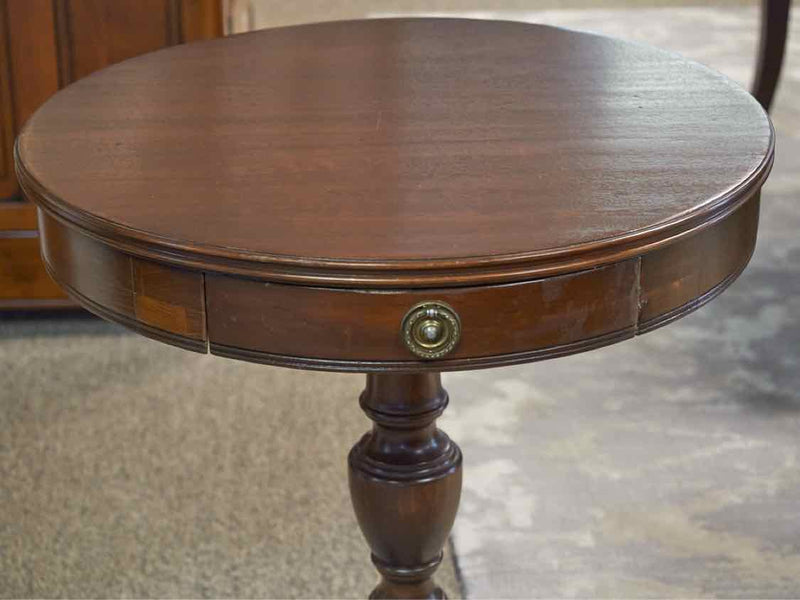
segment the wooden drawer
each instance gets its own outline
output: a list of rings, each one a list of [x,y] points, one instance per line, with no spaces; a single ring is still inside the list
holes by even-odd
[[[206,294],[209,338],[212,352],[233,356],[242,355],[237,349],[269,354],[355,362],[392,361],[419,361],[404,344],[401,333],[401,323],[408,310],[422,301],[439,301],[450,305],[461,319],[461,340],[446,360],[474,360],[501,354],[528,353],[547,348],[585,342],[588,337],[598,342],[610,335],[615,339],[632,336],[637,317],[637,295],[638,261],[625,261],[610,266],[549,279],[494,286],[395,291],[334,289],[275,284],[223,276],[206,275]]]
[[[755,246],[759,203],[757,195],[734,212],[709,227],[649,253],[593,269],[516,283],[466,287],[395,289],[357,289],[292,285],[168,265],[128,254],[41,211],[39,225],[43,238],[43,251],[58,281],[85,307],[157,339],[197,351],[286,366],[347,371],[400,370],[450,370],[519,363],[573,353],[605,345],[655,328],[699,307],[725,289],[745,267]],[[402,334],[403,319],[414,305],[432,301],[450,305],[460,319],[460,342],[447,354],[425,361],[410,351]],[[27,245],[29,255],[37,260],[35,238],[9,240],[15,252]]]

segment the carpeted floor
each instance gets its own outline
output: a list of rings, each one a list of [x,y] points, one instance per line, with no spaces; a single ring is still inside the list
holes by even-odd
[[[800,469],[800,234],[800,21],[794,18],[784,76],[772,115],[777,131],[776,167],[763,190],[758,247],[748,269],[724,295],[689,317],[640,338],[597,351],[545,363],[457,375],[444,379],[453,401],[441,424],[465,449],[464,493],[453,539],[464,577],[465,593],[469,598],[800,598]],[[717,68],[747,86],[752,73],[759,19],[755,7],[715,9],[704,6],[667,9],[560,11],[507,14],[502,16],[598,31],[675,50]]]
[[[349,503],[345,457],[350,447],[369,426],[356,401],[363,383],[361,376],[295,372],[195,354],[153,342],[94,319],[4,320],[0,325],[0,597],[11,598],[245,598],[352,598],[365,596],[377,580]],[[460,593],[449,556],[439,570],[439,582],[455,597]]]

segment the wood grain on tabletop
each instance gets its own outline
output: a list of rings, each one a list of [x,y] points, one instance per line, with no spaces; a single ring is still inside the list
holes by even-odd
[[[332,23],[263,31],[171,49],[130,60],[69,87],[39,111],[19,138],[20,164],[27,177],[47,190],[49,207],[98,232],[159,247],[178,246],[194,256],[243,258],[256,271],[284,264],[361,271],[494,263],[531,255],[530,274],[579,248],[601,253],[599,247],[623,248],[632,232],[649,232],[648,241],[665,239],[766,174],[773,141],[769,120],[751,96],[718,73],[664,51],[598,36],[527,24],[450,19],[399,19]]]
[[[195,350],[294,367],[363,371],[463,369],[524,362],[596,348],[668,323],[720,294],[745,267],[755,246],[761,187],[772,164],[774,141],[769,119],[753,97],[719,74],[671,53],[604,37],[527,24],[448,19],[395,19],[330,23],[264,31],[169,49],[127,61],[69,86],[38,111],[18,140],[17,167],[26,192],[39,206],[44,256],[54,277],[84,306],[151,336]],[[451,355],[434,361],[417,360],[399,340],[399,322],[410,307],[431,297],[450,303],[463,318],[463,336]]]

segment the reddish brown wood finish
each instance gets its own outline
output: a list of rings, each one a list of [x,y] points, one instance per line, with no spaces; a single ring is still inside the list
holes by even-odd
[[[54,0],[55,20],[59,50],[59,69],[62,85],[74,81],[111,64],[164,47],[186,42],[217,37],[222,34],[221,1],[215,0]]]
[[[39,112],[19,138],[20,176],[42,206],[124,250],[188,267],[282,281],[351,287],[428,287],[521,280],[576,271],[634,256],[726,213],[759,188],[772,165],[773,138],[768,118],[751,96],[711,70],[666,52],[591,35],[518,23],[477,21],[400,19],[301,26],[251,33],[139,57],[70,87]]]
[[[395,290],[310,287],[280,284],[183,269],[129,255],[73,229],[43,211],[40,226],[44,241],[42,251],[55,278],[84,304],[108,318],[115,319],[147,335],[196,350],[253,361],[303,368],[351,371],[420,370],[452,370],[528,362],[583,351],[616,342],[664,324],[694,310],[723,291],[746,266],[756,242],[759,202],[757,194],[733,213],[665,247],[603,267],[518,283],[467,287]],[[451,355],[436,361],[420,361],[409,352],[400,338],[400,323],[407,310],[422,300],[440,300],[452,305],[462,319],[463,338]]]
[[[363,371],[471,368],[523,362],[585,350],[629,337],[680,316],[721,292],[744,267],[754,247],[758,215],[758,191],[771,166],[774,142],[769,120],[750,96],[706,69],[670,54],[595,36],[515,23],[402,19],[286,28],[178,48],[129,61],[68,89],[38,113],[20,139],[17,168],[28,195],[39,203],[54,240],[44,246],[51,268],[60,281],[98,311],[166,340],[228,356],[297,367]],[[451,355],[431,363],[416,359],[400,342],[399,327],[406,310],[423,299],[449,302],[464,321],[462,340]],[[133,296],[131,260],[161,265],[176,282],[149,284],[171,292],[166,306]],[[82,262],[60,257],[61,248],[88,244],[116,276],[99,280]],[[525,50],[563,48],[532,68]],[[289,71],[289,52],[272,53],[277,45],[304,58],[302,71]],[[364,129],[362,115],[369,106],[378,111],[377,131]],[[320,92],[338,92],[321,104]],[[230,171],[210,167],[224,159]],[[250,69],[253,59],[271,68]],[[360,70],[329,70],[359,64]]]
[[[223,16],[223,4],[221,0],[180,0],[179,8],[180,12],[181,42],[188,42],[216,38],[222,36],[224,27]]]
[[[426,374],[375,374],[367,376],[367,386],[361,397],[361,406],[374,423],[373,429],[354,446],[349,456],[349,476],[352,502],[361,528],[372,550],[372,560],[384,579],[373,592],[370,598],[444,598],[444,593],[430,578],[442,560],[442,549],[455,519],[461,491],[461,450],[434,424],[448,404],[448,395],[441,386],[439,373]]]
[[[36,229],[36,224],[37,220],[35,207],[25,202],[7,202],[5,203],[0,203],[0,236],[4,235],[8,236],[13,234],[9,232],[31,231]]]
[[[17,185],[14,177],[12,151],[14,138],[32,113],[61,87],[96,70],[127,58],[173,44],[219,36],[222,32],[221,4],[216,0],[51,0],[27,0],[23,2],[0,0],[0,34],[3,42],[0,46],[0,110],[3,142],[0,150],[0,199],[16,195]]]
[[[40,264],[39,251],[39,240],[33,236],[23,237],[0,237],[0,308],[23,308],[18,302],[19,296],[32,300],[42,307],[47,306],[51,300],[59,307],[59,302],[64,303],[67,298],[59,286],[43,270],[36,267]]]
[[[0,238],[19,237],[22,225],[27,236],[35,236],[35,208],[26,202],[20,202],[13,164],[13,139],[32,113],[61,87],[104,66],[167,45],[222,35],[221,4],[216,0],[0,0]],[[0,258],[1,283],[0,308],[35,308],[71,305],[58,287],[51,283],[39,258],[35,244],[2,242],[5,250]]]
[[[144,335],[191,350],[205,352],[207,348],[205,324],[204,278],[201,273],[182,270],[140,259],[117,251],[60,223],[45,213],[40,213],[39,229],[42,243],[42,257],[49,273],[76,301],[97,314],[135,329]]]
[[[131,258],[135,318],[153,328],[170,331],[171,333],[196,340],[206,340],[205,326],[206,322],[202,274],[180,270],[155,263]]]
[[[756,244],[760,199],[757,195],[728,217],[717,222],[698,235],[690,236],[681,242],[641,256],[641,271],[638,328],[640,332],[648,331],[681,316],[717,295],[738,276],[748,263]]]
[[[447,402],[438,371],[521,363],[588,350],[664,325],[708,301],[727,287],[745,267],[755,246],[761,188],[773,162],[774,138],[769,119],[753,98],[721,76],[672,54],[596,36],[516,23],[403,19],[325,24],[273,30],[163,51],[126,62],[65,89],[34,116],[17,143],[16,166],[24,191],[39,207],[43,255],[54,278],[85,307],[157,339],[197,351],[292,367],[369,372],[361,405],[376,424],[349,455],[353,505],[383,579],[374,597],[437,597],[443,593],[430,581],[459,502],[461,454],[434,423]],[[461,338],[450,354],[426,361],[412,353],[401,335],[403,317],[422,300],[443,303],[458,316]]]
[[[333,360],[367,361],[388,367],[392,361],[404,362],[414,358],[403,344],[399,333],[401,321],[410,308],[421,301],[433,299],[451,304],[460,316],[464,332],[460,343],[450,356],[455,360],[496,356],[570,344],[594,337],[623,332],[629,336],[636,322],[638,263],[632,259],[603,268],[547,279],[507,285],[396,291],[371,291],[279,285],[227,277],[207,276],[206,287],[210,326],[209,339],[213,345],[245,348],[269,354]],[[308,346],[309,335],[315,335],[315,344]],[[447,361],[436,361],[438,367],[449,364],[449,356]]]

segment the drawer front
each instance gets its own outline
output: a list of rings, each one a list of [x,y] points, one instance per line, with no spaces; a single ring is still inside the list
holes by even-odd
[[[46,213],[39,211],[39,227],[42,237],[42,255],[52,274],[74,299],[88,309],[105,318],[119,322],[147,336],[192,350],[203,352],[207,350],[205,339],[205,321],[202,273],[180,269],[130,256],[72,229]]]
[[[209,342],[214,353],[253,359],[252,352],[322,360],[363,362],[391,361],[419,363],[423,362],[407,347],[402,334],[403,319],[412,308],[422,302],[431,301],[450,305],[460,320],[460,340],[453,350],[441,359],[466,360],[533,351],[578,343],[612,334],[618,339],[631,336],[637,319],[637,297],[638,261],[632,259],[606,267],[549,279],[494,286],[398,291],[368,291],[284,285],[206,274],[206,294]]]
[[[527,362],[574,353],[605,345],[659,327],[701,306],[724,290],[746,266],[755,245],[759,206],[758,196],[703,231],[693,232],[673,244],[606,266],[559,276],[508,284],[453,288],[399,290],[327,288],[282,284],[171,266],[127,254],[44,213],[39,213],[43,254],[55,278],[79,303],[107,318],[115,320],[152,337],[197,351],[283,366],[346,371],[456,370]],[[456,332],[457,342],[427,356],[409,341],[408,331],[428,334],[430,319]],[[25,250],[37,260],[35,237],[0,239],[0,256]],[[422,302],[434,305],[434,314],[416,309]],[[409,322],[421,324],[419,329],[408,328]]]

